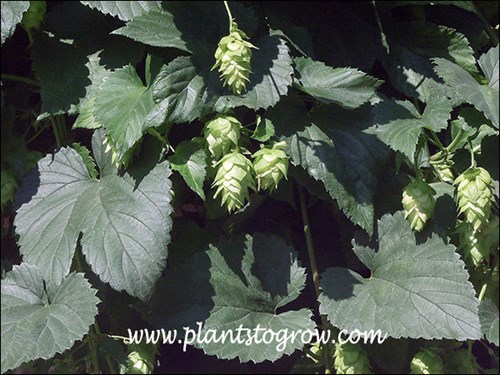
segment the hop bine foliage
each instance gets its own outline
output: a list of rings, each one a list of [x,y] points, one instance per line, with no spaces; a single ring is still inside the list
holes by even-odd
[[[429,348],[430,349],[424,349],[420,351],[415,355],[410,364],[411,371],[409,372],[412,374],[441,374],[445,373],[444,369],[444,365],[442,360],[438,354],[434,350]]]
[[[488,222],[491,212],[492,204],[494,199],[493,194],[493,182],[491,177],[486,169],[479,167],[470,167],[455,180],[455,185],[457,185],[456,196],[456,200],[459,210],[459,214],[464,213],[465,221],[473,225],[474,230],[478,230],[480,226]]]
[[[216,189],[214,196],[216,199],[220,194],[222,198],[222,203],[230,213],[235,210],[242,208],[249,197],[249,188],[256,190],[253,174],[253,167],[251,161],[236,150],[231,153],[227,154],[216,164],[217,171],[213,185]]]
[[[2,207],[12,200],[14,195],[15,190],[17,186],[17,181],[13,174],[8,170],[1,169],[1,205]]]
[[[253,167],[255,172],[259,190],[264,189],[264,190],[268,189],[271,191],[276,188],[277,188],[278,184],[283,177],[287,178],[288,164],[288,157],[282,149],[286,146],[286,142],[282,141],[274,144],[271,148],[266,148],[264,147],[252,155],[254,159]]]
[[[361,346],[357,344],[345,343],[341,344],[336,342],[335,346],[334,359],[334,366],[337,374],[371,374],[369,358]]]
[[[461,350],[456,350],[450,353],[445,357],[445,361],[446,373],[451,374],[479,374],[479,367],[473,355],[465,349],[459,349]]]
[[[218,160],[238,145],[238,142],[240,138],[242,125],[235,117],[225,114],[221,114],[206,123],[204,130],[204,135],[207,145],[209,151],[216,160]]]
[[[132,158],[140,149],[140,142],[136,143],[135,145],[125,152],[125,154],[120,158],[114,141],[107,135],[106,135],[103,141],[103,144],[106,145],[105,154],[111,152],[112,156],[112,162],[116,165],[117,169],[122,167],[127,168]]]
[[[411,228],[417,231],[421,231],[424,227],[426,222],[432,217],[434,211],[435,203],[434,195],[436,194],[435,190],[431,187],[422,179],[417,179],[405,187],[402,196],[402,204],[405,211],[405,218],[408,218]]]
[[[235,95],[240,95],[246,87],[246,84],[249,80],[249,76],[251,72],[251,63],[252,53],[251,49],[256,47],[246,40],[248,37],[242,30],[238,29],[237,24],[233,21],[230,34],[222,38],[219,42],[215,55],[216,62],[212,68],[212,70],[218,67],[224,86],[229,86]]]

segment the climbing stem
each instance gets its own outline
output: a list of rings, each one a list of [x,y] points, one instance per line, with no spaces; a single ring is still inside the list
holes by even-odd
[[[319,298],[320,292],[319,275],[312,237],[310,229],[310,226],[303,188],[298,186],[301,213],[302,217],[303,227],[311,270],[314,287],[316,294],[316,298],[319,308]],[[323,351],[325,367],[325,373],[332,373],[331,359],[332,359],[330,343],[326,343],[323,347]],[[325,315],[320,315],[323,330],[329,330],[329,325]]]
[[[233,28],[233,18],[227,1],[224,1],[224,3],[226,10],[228,14],[229,20],[229,32],[230,34]]]

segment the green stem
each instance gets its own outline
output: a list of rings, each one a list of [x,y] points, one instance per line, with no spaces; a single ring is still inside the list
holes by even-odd
[[[391,53],[390,52],[389,44],[388,44],[386,36],[384,32],[380,18],[378,12],[375,0],[372,1],[375,15],[376,16],[377,24],[379,28],[381,37],[381,41],[382,45],[385,49],[387,54]]]
[[[470,140],[469,144],[470,142],[470,147],[471,163],[471,167],[476,167],[476,164],[474,151],[472,146],[472,142]]]
[[[59,132],[58,126],[53,116],[50,116],[49,119],[50,123],[52,124],[54,137],[55,137],[57,147],[60,148],[62,145],[61,138]]]
[[[231,33],[233,28],[233,18],[227,1],[224,1],[224,3],[229,19],[229,33]]]
[[[40,128],[33,136],[26,141],[24,142],[27,144],[28,144],[39,136],[50,124],[45,124],[40,127]]]
[[[150,128],[147,130],[148,134],[149,134],[155,137],[163,143],[161,144],[165,144],[167,143],[165,138],[161,135],[161,133],[157,131],[157,130],[153,128]]]
[[[486,282],[482,287],[478,298],[478,299],[480,303],[483,299],[487,289],[488,284]]]
[[[439,139],[436,133],[432,131],[430,131],[431,133],[431,135],[436,145],[441,151],[445,151],[445,147],[444,146]]]
[[[29,78],[16,75],[8,74],[1,74],[0,76],[1,80],[7,80],[20,82],[28,84],[33,86],[40,87],[40,83],[35,80]]]
[[[316,301],[319,307],[320,286],[319,279],[319,275],[312,238],[307,210],[303,189],[301,186],[298,186],[301,214],[302,214],[303,228],[306,240],[306,244],[312,273],[313,282],[316,294]],[[331,363],[330,346],[327,342],[323,347],[323,351],[325,366],[325,373],[331,373],[332,371]],[[327,320],[324,315],[320,315],[323,329],[325,330],[329,329]]]
[[[463,133],[463,131],[460,127],[458,130],[458,132],[455,137],[452,141],[446,148],[446,149],[448,152],[452,152],[460,140]]]

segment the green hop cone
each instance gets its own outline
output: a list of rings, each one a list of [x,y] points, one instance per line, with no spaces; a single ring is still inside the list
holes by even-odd
[[[445,363],[446,373],[453,374],[479,374],[479,367],[474,356],[465,349],[461,349],[450,352],[445,358]]]
[[[238,145],[241,133],[241,124],[235,117],[222,114],[207,122],[204,129],[204,135],[208,149],[214,158],[218,160]]]
[[[410,364],[411,371],[409,372],[412,374],[444,374],[444,365],[442,360],[438,354],[434,350],[430,349],[423,349],[417,353],[413,358]]]
[[[480,167],[470,167],[455,180],[455,185],[457,185],[456,200],[460,214],[464,213],[465,221],[471,224],[476,231],[482,225],[488,222],[491,212],[492,203],[494,199],[493,194],[493,181],[488,171]]]
[[[212,70],[218,67],[222,77],[224,86],[229,86],[233,92],[238,95],[242,93],[246,86],[246,82],[248,82],[251,71],[251,61],[252,53],[251,49],[256,47],[246,40],[248,37],[243,31],[237,28],[237,25],[234,21],[230,34],[222,38],[219,42],[215,55],[216,62],[212,68]]]
[[[253,168],[255,172],[259,190],[264,189],[262,190],[268,189],[271,191],[276,188],[277,188],[278,184],[283,177],[287,178],[288,164],[288,157],[282,149],[287,146],[284,141],[276,143],[270,148],[262,148],[251,156],[254,158]]]
[[[129,346],[130,350],[131,350],[127,358],[127,366],[121,366],[120,371],[121,374],[152,374],[154,369],[156,354],[157,356],[157,345],[152,344],[139,343],[141,344],[133,344]]]
[[[422,179],[417,179],[405,187],[402,196],[402,204],[405,211],[405,218],[408,218],[411,228],[417,231],[420,231],[424,228],[425,224],[433,214],[435,205],[435,200],[434,195],[436,194],[435,190],[431,187]]]
[[[243,155],[236,151],[225,155],[216,165],[217,170],[213,185],[216,189],[214,196],[216,199],[220,194],[222,198],[222,203],[230,213],[235,210],[242,208],[249,197],[249,188],[256,190],[253,174],[253,167],[251,162]]]
[[[113,140],[107,134],[103,140],[103,144],[106,145],[105,154],[111,152],[112,156],[112,161],[114,165],[118,168],[127,168],[133,156],[139,152],[140,148],[140,143],[138,142],[128,150],[120,157],[115,144]]]
[[[445,155],[441,151],[430,157],[430,163],[434,169],[435,174],[441,181],[449,183],[453,183],[455,179],[451,168],[454,164],[451,158],[451,155]]]
[[[334,366],[337,374],[371,374],[369,358],[361,346],[357,344],[345,343],[341,344],[336,342],[335,346],[334,359]]]
[[[483,260],[489,256],[489,251],[485,248],[480,240],[481,235],[479,231],[475,229],[471,224],[465,221],[459,221],[457,224],[457,229],[456,231],[459,235],[459,248],[464,255],[465,260],[472,260],[473,266],[478,266]]]

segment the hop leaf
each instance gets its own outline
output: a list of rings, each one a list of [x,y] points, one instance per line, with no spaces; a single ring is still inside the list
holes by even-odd
[[[31,1],[28,10],[24,14],[21,22],[23,26],[26,30],[39,29],[42,22],[45,16],[46,10],[46,1]]]
[[[205,124],[204,135],[208,148],[208,149],[215,159],[218,160],[238,145],[238,142],[240,138],[241,124],[235,117],[223,114],[216,117]]]
[[[256,191],[253,175],[253,170],[252,163],[244,156],[237,151],[225,155],[216,165],[217,171],[213,186],[217,188],[214,196],[216,199],[218,195],[222,195],[222,204],[225,205],[229,212],[242,208],[249,197],[249,187]]]
[[[370,362],[366,353],[360,345],[348,343],[335,343],[334,362],[334,366],[337,374],[370,374]]]
[[[17,186],[17,181],[14,175],[10,171],[2,169],[1,172],[1,205],[2,207],[10,201],[12,200],[15,190]]]
[[[118,168],[127,168],[133,156],[139,152],[140,148],[140,143],[138,142],[132,147],[125,152],[120,158],[114,141],[106,134],[105,138],[104,138],[103,142],[106,146],[105,152],[107,153],[111,152],[112,156],[112,161],[116,166]]]
[[[252,53],[251,48],[258,48],[245,40],[248,39],[247,35],[241,30],[237,28],[237,25],[234,21],[230,34],[222,38],[219,42],[215,55],[216,62],[212,68],[212,70],[218,67],[224,82],[224,86],[229,86],[235,94],[239,95],[245,88],[251,72],[251,61]]]
[[[483,223],[487,223],[490,216],[493,199],[493,181],[488,171],[480,167],[470,167],[455,180],[455,185],[457,185],[456,201],[459,208],[459,213],[464,215],[465,221],[471,224],[476,231]]]
[[[423,349],[416,354],[412,360],[410,365],[411,369],[410,374],[444,374],[444,366],[443,362],[438,354],[432,349]]]
[[[254,158],[253,168],[255,172],[259,190],[264,189],[270,189],[271,191],[277,187],[279,182],[283,177],[287,178],[288,162],[288,157],[282,149],[286,146],[286,142],[278,142],[273,145],[272,148],[262,148],[251,156]]]
[[[479,374],[479,367],[473,355],[464,349],[460,349],[452,352],[445,357],[445,362],[446,372],[450,374]]]
[[[435,190],[431,187],[422,179],[417,179],[405,187],[402,197],[402,202],[405,213],[405,218],[408,218],[411,228],[417,231],[421,231],[426,223],[433,213],[435,205],[435,201],[434,194],[436,194]]]

